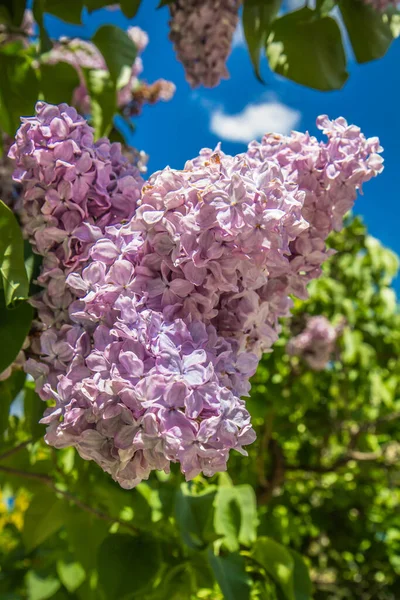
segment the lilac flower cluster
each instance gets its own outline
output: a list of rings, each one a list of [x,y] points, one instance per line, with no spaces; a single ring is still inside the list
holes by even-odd
[[[329,322],[327,318],[321,315],[312,317],[308,319],[305,329],[298,335],[292,338],[287,345],[287,352],[291,355],[301,356],[312,369],[318,371],[325,369],[330,360],[335,347],[336,340],[341,331],[341,326],[335,327]]]
[[[132,173],[123,161],[117,147],[102,140],[94,145],[90,128],[66,105],[55,107],[39,104],[37,117],[25,119],[11,153],[17,162],[16,178],[25,186],[25,230],[36,251],[44,255],[44,268],[40,279],[46,290],[36,302],[41,326],[39,361],[29,361],[28,369],[35,378],[42,398],[56,401],[46,410],[47,442],[57,447],[74,445],[84,458],[95,460],[124,487],[134,486],[156,468],[168,471],[170,461],[179,462],[188,480],[202,471],[206,476],[225,469],[230,449],[240,450],[256,438],[243,400],[262,353],[270,349],[279,332],[278,318],[288,313],[290,292],[304,297],[307,281],[319,275],[321,262],[326,258],[325,238],[352,204],[362,183],[383,170],[377,139],[366,140],[359,130],[341,119],[331,122],[323,116],[318,125],[329,135],[327,144],[305,134],[294,133],[289,137],[271,135],[249,146],[248,152],[234,157],[206,149],[181,172],[167,168],[153,175],[143,186],[138,173]]]
[[[233,35],[239,20],[238,12],[242,0],[174,0],[169,6],[171,16],[170,23],[170,39],[173,43],[179,59],[184,67],[187,80],[192,87],[203,85],[207,87],[215,87],[223,79],[229,78],[226,64],[231,48]]]
[[[67,62],[73,66],[77,72],[80,82],[79,86],[74,90],[73,99],[74,106],[84,115],[90,114],[91,110],[90,97],[85,78],[84,69],[93,69],[107,72],[107,66],[103,57],[95,45],[91,42],[79,39],[61,38],[59,42],[55,43],[52,49],[44,60],[49,63]],[[137,47],[138,55],[135,60],[128,81],[118,90],[117,105],[126,115],[139,114],[138,101],[136,97],[138,91],[147,86],[144,82],[139,81],[139,77],[143,70],[143,65],[141,55],[149,42],[147,33],[138,27],[129,27],[127,33]],[[157,90],[157,94],[153,92],[152,102],[170,100],[175,92],[175,85],[171,82],[161,79],[152,84],[152,90]],[[141,102],[144,103],[145,97]]]

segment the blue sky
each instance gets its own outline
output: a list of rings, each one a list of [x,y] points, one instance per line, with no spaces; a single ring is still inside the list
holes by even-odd
[[[400,130],[399,108],[400,86],[399,68],[400,60],[400,39],[394,42],[384,58],[364,65],[357,65],[351,58],[349,65],[350,78],[344,88],[336,92],[318,92],[295,84],[271,73],[264,59],[262,67],[267,85],[259,84],[253,74],[247,52],[240,34],[235,36],[236,42],[228,63],[231,78],[221,83],[217,88],[192,90],[185,81],[183,69],[176,59],[172,46],[168,39],[168,9],[155,10],[159,0],[142,0],[142,5],[135,19],[128,21],[118,12],[102,10],[84,18],[84,27],[69,26],[49,17],[48,25],[53,35],[79,35],[87,39],[103,22],[114,23],[122,27],[132,24],[140,26],[149,34],[150,42],[143,55],[144,69],[143,78],[150,82],[162,77],[175,83],[177,90],[172,101],[144,108],[142,115],[137,120],[137,129],[131,143],[150,154],[149,173],[169,165],[181,169],[186,159],[196,156],[202,147],[214,147],[221,139],[225,153],[235,154],[246,149],[246,143],[232,139],[271,130],[285,132],[292,127],[316,134],[315,119],[320,114],[327,114],[331,117],[344,116],[347,120],[360,126],[366,136],[378,136],[384,148],[385,168],[383,174],[365,186],[365,195],[356,203],[356,212],[363,215],[371,234],[400,254],[399,218]]]

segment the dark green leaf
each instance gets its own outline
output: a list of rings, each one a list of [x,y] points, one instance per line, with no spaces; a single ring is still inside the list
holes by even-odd
[[[64,0],[44,0],[44,10],[43,12],[51,14],[66,22],[77,24],[81,24],[81,16],[83,5],[83,0],[75,0],[68,2]]]
[[[0,381],[0,437],[2,436],[8,425],[9,410],[12,403],[22,388],[23,388],[26,376],[24,372],[20,370],[16,370],[11,374],[9,378],[4,381]]]
[[[252,64],[254,68],[257,78],[262,81],[259,68],[260,54],[265,45],[270,29],[271,23],[277,14],[282,0],[273,0],[266,2],[263,0],[245,0],[242,15],[243,29]]]
[[[1,342],[0,349],[0,373],[13,363],[22,347],[25,340],[29,332],[33,316],[33,310],[31,306],[24,301],[14,309],[10,310],[6,309],[4,301],[0,300],[0,338]]]
[[[64,502],[56,497],[56,493],[45,488],[34,496],[25,514],[22,536],[25,547],[28,552],[40,545],[48,538],[59,530],[64,523],[66,511],[66,506]]]
[[[103,56],[109,70],[111,78],[116,85],[121,75],[123,69],[127,68],[131,69],[137,55],[137,48],[126,32],[119,28],[113,25],[104,25],[97,30],[92,39],[93,42],[97,47]]]
[[[43,289],[43,288],[36,283],[36,281],[40,273],[41,267],[43,260],[42,256],[33,252],[32,246],[28,240],[24,240],[24,256],[25,268],[27,276],[29,283],[29,298],[38,292]]]
[[[154,541],[148,538],[119,534],[114,534],[107,537],[100,546],[98,556],[98,562],[99,584],[105,595],[106,600],[124,599],[151,586],[153,580],[156,576],[160,566],[160,558],[158,546]]]
[[[209,561],[216,579],[226,600],[249,600],[251,588],[251,580],[245,570],[245,561],[243,557],[238,554],[230,554],[226,556],[216,556],[210,547],[208,554]]]
[[[141,2],[141,0],[120,0],[119,4],[122,11],[125,16],[129,19],[131,19],[136,16],[137,13],[139,9]]]
[[[43,53],[48,52],[52,47],[52,43],[50,39],[46,29],[44,25],[44,15],[46,3],[46,0],[34,0],[32,9],[35,20],[38,25],[40,33],[40,51]]]
[[[217,533],[224,537],[224,542],[226,546],[230,551],[234,551],[238,550],[239,543],[248,546],[252,545],[256,541],[257,523],[257,511],[255,494],[253,488],[249,485],[240,485],[235,487],[219,486],[215,502],[214,528]]]
[[[69,543],[75,559],[79,561],[87,572],[91,571],[96,566],[98,549],[108,532],[108,524],[93,515],[71,507],[68,512],[65,522],[65,526]]]
[[[92,11],[98,10],[111,5],[116,5],[114,4],[116,3],[111,0],[85,0],[84,3],[89,13],[94,12]]]
[[[180,489],[177,494],[176,507],[176,519],[184,541],[190,548],[202,548],[212,539],[213,505],[216,493],[216,488],[211,486],[203,492],[198,494],[190,492],[190,487],[186,484],[182,484]]]
[[[15,217],[10,209],[0,200],[0,275],[2,278],[5,300],[7,306],[11,306],[19,301],[27,298],[29,293],[29,282],[25,268],[24,255],[24,243],[20,227]]]
[[[257,561],[276,582],[279,586],[287,600],[295,600],[293,575],[294,567],[294,560],[289,550],[271,538],[264,537],[260,537],[254,545],[251,555],[253,559]]]
[[[293,578],[294,586],[294,590],[295,600],[312,600],[312,585],[308,568],[301,555],[294,550],[290,549],[290,553],[294,561]]]
[[[31,65],[31,59],[24,55],[8,54],[5,52],[6,46],[0,54],[0,66],[2,77],[2,84],[0,88],[0,127],[13,138],[20,123],[20,117],[32,114],[38,97],[39,90],[37,77],[35,72]]]
[[[24,398],[24,413],[26,426],[30,436],[34,439],[38,439],[45,435],[45,426],[39,423],[39,421],[43,416],[44,410],[46,406],[35,391],[33,382],[28,382],[25,387]]]
[[[361,63],[380,58],[385,55],[393,39],[390,24],[385,16],[373,7],[360,0],[341,0],[339,4],[341,12],[357,62]]]
[[[92,123],[95,130],[95,136],[98,138],[108,135],[113,126],[113,118],[117,111],[116,90],[115,84],[111,79],[109,73],[103,70],[91,70],[85,69],[84,72],[87,85],[90,95]]]
[[[267,55],[271,69],[277,73],[300,84],[319,90],[329,90],[340,89],[347,80],[346,59],[339,27],[337,23],[333,18],[325,16],[317,18],[315,12],[306,7],[283,16],[273,22],[270,35],[267,44]]]
[[[26,4],[26,0],[0,0],[0,22],[9,24],[15,27],[19,27],[21,24],[25,10]]]
[[[57,104],[64,102],[68,103],[72,102],[74,89],[79,86],[80,82],[78,74],[75,68],[67,62],[59,62],[54,64],[42,63],[40,68],[41,76],[41,80],[40,84],[41,90],[44,96],[44,100],[50,103]]]

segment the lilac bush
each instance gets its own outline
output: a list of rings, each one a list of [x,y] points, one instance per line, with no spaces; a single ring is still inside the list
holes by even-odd
[[[289,314],[291,293],[304,299],[308,281],[319,276],[321,264],[329,254],[324,241],[331,230],[339,228],[363,183],[383,170],[378,138],[366,139],[356,126],[348,126],[344,119],[318,118],[318,126],[328,137],[327,143],[297,132],[288,137],[271,134],[250,144],[247,152],[231,157],[219,150],[204,150],[181,171],[166,168],[143,181],[137,168],[129,166],[118,145],[103,139],[94,143],[92,130],[72,107],[38,104],[36,117],[24,119],[10,154],[17,164],[15,178],[24,188],[21,216],[25,233],[44,262],[39,280],[45,290],[32,301],[38,312],[32,350],[37,355],[26,363],[43,400],[51,401],[42,420],[47,426],[46,442],[56,447],[74,446],[83,458],[94,460],[125,488],[133,487],[156,469],[168,471],[170,462],[179,462],[187,479],[224,470],[231,448],[246,454],[244,447],[256,439],[244,401],[261,354],[270,350],[279,333],[279,318]]]

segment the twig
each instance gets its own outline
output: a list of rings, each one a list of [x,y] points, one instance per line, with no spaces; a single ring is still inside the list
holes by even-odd
[[[285,468],[288,471],[301,471],[313,473],[328,473],[336,471],[339,468],[346,465],[349,461],[355,461],[359,462],[366,461],[375,461],[382,457],[382,451],[372,452],[349,451],[345,456],[340,457],[329,466],[319,465],[312,466],[308,465],[294,465],[286,464]],[[385,463],[378,463],[385,467],[392,466]]]
[[[28,445],[34,442],[34,441],[33,437],[12,448],[0,455],[0,461],[4,460],[5,459],[24,448]]]
[[[58,488],[56,482],[49,476],[45,474],[33,473],[27,472],[12,468],[0,465],[0,471],[19,477],[40,482],[52,489],[54,492],[59,494],[83,510],[94,515],[100,519],[112,523],[116,523],[130,530],[134,534],[138,534],[138,529],[126,522],[105,513],[85,503],[69,492]]]

